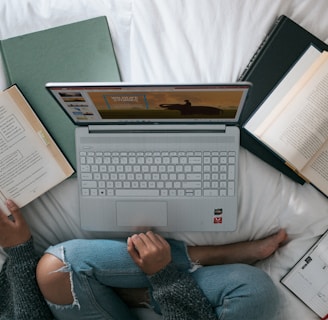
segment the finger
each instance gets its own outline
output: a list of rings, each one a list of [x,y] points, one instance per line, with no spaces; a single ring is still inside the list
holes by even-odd
[[[153,233],[154,232],[150,231],[148,233],[147,231],[147,236],[149,237],[156,246],[162,246],[166,247],[170,245],[168,243],[161,235]]]
[[[127,240],[127,248],[128,252],[130,255],[133,261],[137,264],[139,264],[141,259],[140,258],[139,253],[135,247],[135,246],[131,237],[130,236]]]
[[[132,240],[137,250],[139,250],[139,251],[148,247],[151,243],[150,239],[146,234],[142,233],[140,233],[140,234],[132,236]]]
[[[170,246],[167,240],[160,235],[156,234],[157,239],[162,245],[166,247],[170,247]]]
[[[12,200],[8,199],[6,202],[7,207],[11,213],[16,223],[20,223],[25,222],[25,221],[21,213],[19,208]]]
[[[10,218],[12,214],[11,213],[6,204],[6,203],[1,202],[0,205],[0,223],[3,225],[7,225],[13,223],[13,219],[11,218]]]
[[[135,249],[140,256],[140,251],[144,250],[147,246],[147,239],[143,237],[143,234],[135,234],[130,237],[130,239],[131,243],[134,249],[134,251]]]
[[[0,209],[0,223],[3,224],[1,223],[6,223],[7,221],[8,220],[9,220],[7,215],[4,213],[2,209]]]
[[[154,232],[152,231],[148,231],[146,234],[147,238],[151,239],[153,241],[157,241],[157,238]]]
[[[145,243],[151,245],[156,244],[154,245],[162,243],[159,238],[162,237],[157,234],[156,235],[153,231],[149,231],[144,234],[140,234],[141,237]]]
[[[150,232],[146,232],[148,233],[146,234],[149,240],[149,246],[152,246],[158,248],[162,247],[162,243],[158,237],[156,233],[155,235],[152,231],[148,231]]]
[[[6,216],[6,217],[11,216],[11,213],[6,204],[6,202],[2,202],[0,199],[0,212]]]

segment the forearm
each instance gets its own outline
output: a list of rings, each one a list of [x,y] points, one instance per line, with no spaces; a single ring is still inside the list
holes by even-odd
[[[7,261],[4,267],[4,272],[8,286],[12,299],[12,311],[15,315],[15,319],[49,319],[52,317],[47,305],[41,293],[37,284],[35,272],[38,259],[34,252],[32,240],[31,240],[23,244],[6,250],[8,257]]]
[[[210,303],[207,299],[190,274],[178,271],[176,267],[171,264],[161,271],[149,277],[150,282],[152,286],[154,299],[159,303],[163,316],[165,320],[202,319],[210,320],[217,318]]]

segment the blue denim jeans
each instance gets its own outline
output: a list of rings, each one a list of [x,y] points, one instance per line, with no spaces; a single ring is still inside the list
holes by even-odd
[[[112,287],[127,288],[150,288],[151,295],[151,287],[146,276],[132,260],[128,254],[126,240],[71,240],[49,248],[46,252],[51,254],[62,260],[66,266],[57,272],[70,272],[72,294],[75,301],[70,305],[56,305],[49,302],[48,303],[56,319],[64,320],[69,319],[90,319],[94,320],[101,319],[136,319],[128,306],[117,296]],[[188,256],[185,244],[181,241],[169,240],[173,263],[183,272],[190,272],[212,305],[219,319],[253,319],[270,319],[276,312],[278,305],[278,293],[273,283],[267,274],[257,268],[248,265],[238,264],[211,266],[201,267],[192,272],[193,265]],[[156,302],[152,300],[152,307],[159,312]]]

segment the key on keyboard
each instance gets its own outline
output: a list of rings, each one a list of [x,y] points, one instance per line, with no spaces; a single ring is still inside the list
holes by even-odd
[[[201,152],[174,151],[152,152],[80,152],[81,185],[82,195],[102,197],[106,196],[157,197],[200,197],[235,196],[235,178],[236,160],[234,151],[215,152],[211,151]]]

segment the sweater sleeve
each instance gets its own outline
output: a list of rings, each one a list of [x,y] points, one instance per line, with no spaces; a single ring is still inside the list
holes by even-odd
[[[191,275],[185,272],[180,272],[172,263],[164,269],[154,275],[148,277],[152,286],[154,299],[159,303],[163,316],[165,320],[181,320],[200,319],[213,320],[217,318],[213,309],[210,303]]]
[[[8,256],[7,260],[2,269],[0,275],[0,288],[1,286],[0,301],[7,302],[0,308],[0,319],[18,319],[22,320],[43,319],[45,320],[52,319],[51,313],[38,287],[36,279],[36,267],[38,260],[37,256],[35,254],[32,239],[21,245],[11,248],[4,249]]]

